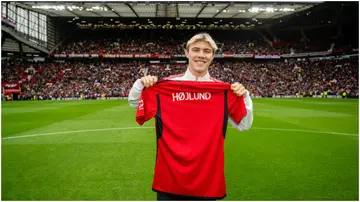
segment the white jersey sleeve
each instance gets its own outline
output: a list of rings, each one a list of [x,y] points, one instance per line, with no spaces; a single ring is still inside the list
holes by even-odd
[[[140,100],[141,93],[144,87],[141,83],[140,80],[139,78],[133,85],[131,89],[130,90],[128,98],[128,102],[131,108],[137,108],[138,104],[138,103]]]

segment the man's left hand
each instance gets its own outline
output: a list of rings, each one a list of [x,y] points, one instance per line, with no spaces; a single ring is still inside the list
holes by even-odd
[[[231,84],[231,89],[233,90],[234,94],[235,94],[240,97],[243,96],[245,99],[246,95],[246,90],[244,86],[238,82],[234,82],[236,83]]]

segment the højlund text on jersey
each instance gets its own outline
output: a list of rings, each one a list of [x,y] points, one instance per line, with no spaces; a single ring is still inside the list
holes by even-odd
[[[175,93],[172,93],[173,102],[174,101],[179,101],[196,100],[210,100],[211,98],[211,93],[207,92],[202,93],[188,92],[179,92]]]

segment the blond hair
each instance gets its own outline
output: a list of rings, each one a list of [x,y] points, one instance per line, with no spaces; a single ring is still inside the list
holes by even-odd
[[[215,42],[212,38],[208,33],[200,33],[195,35],[187,42],[186,46],[186,50],[189,51],[189,46],[194,43],[198,41],[205,41],[209,43],[213,50],[214,55],[215,53],[218,48]]]

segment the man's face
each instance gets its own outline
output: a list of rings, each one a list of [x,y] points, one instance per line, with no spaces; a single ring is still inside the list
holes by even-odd
[[[186,50],[186,56],[189,60],[189,67],[190,71],[194,74],[195,73],[201,76],[204,76],[207,72],[211,62],[212,61],[214,57],[213,50],[209,43],[205,41],[201,40],[199,40],[189,46],[189,50]]]

